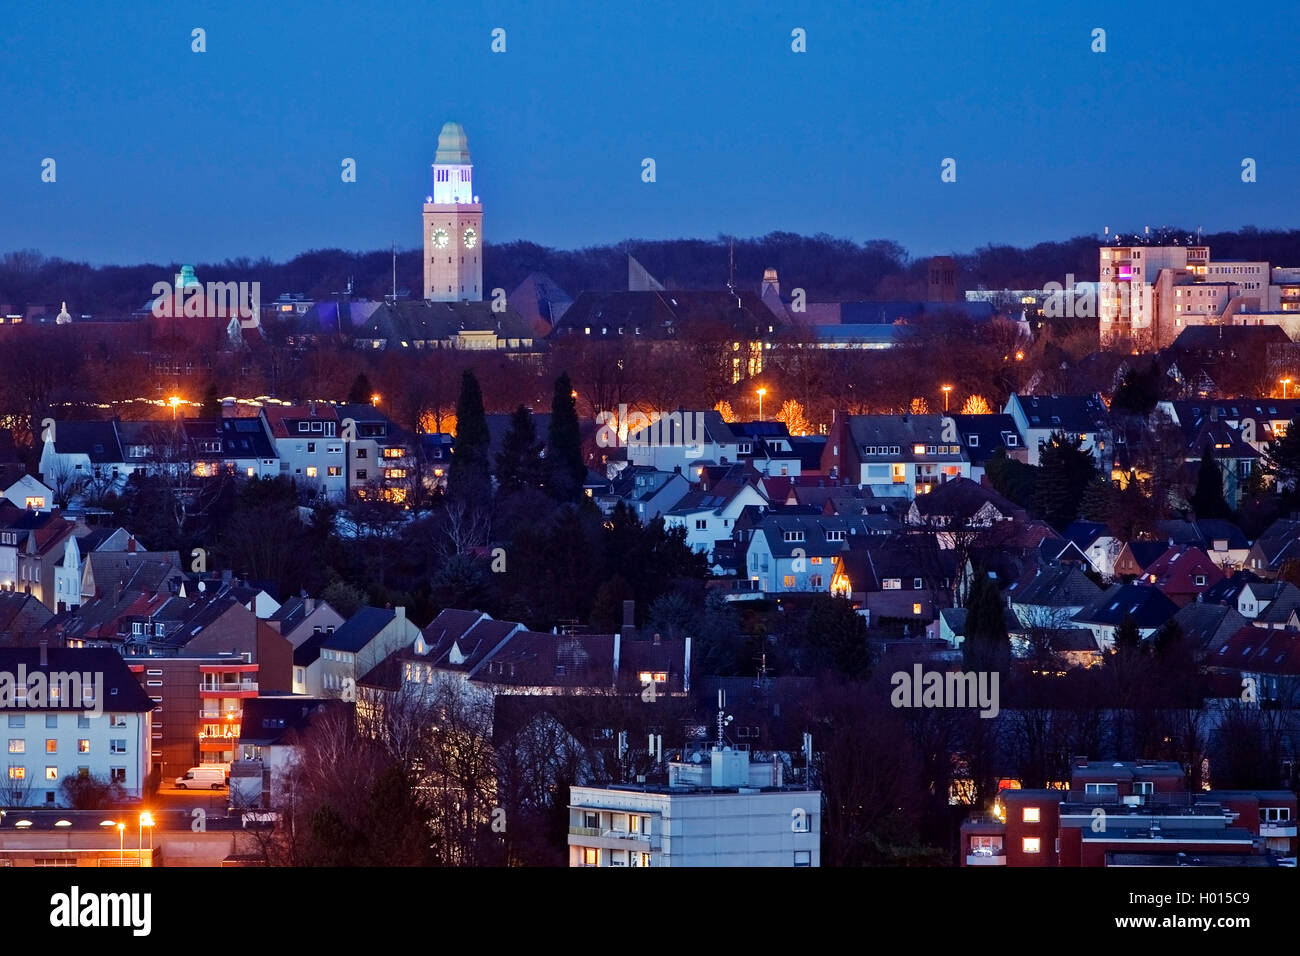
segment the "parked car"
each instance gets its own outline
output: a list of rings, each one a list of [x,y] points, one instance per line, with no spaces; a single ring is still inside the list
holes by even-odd
[[[175,787],[179,789],[219,789],[228,785],[229,772],[224,766],[218,765],[191,767],[184,775],[175,779]]]

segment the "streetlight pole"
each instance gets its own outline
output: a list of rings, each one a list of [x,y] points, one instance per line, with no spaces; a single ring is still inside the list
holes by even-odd
[[[120,822],[117,825],[119,833],[119,867],[124,866],[124,831],[125,825]]]
[[[952,385],[944,385],[940,387],[944,394],[945,404],[945,413],[947,413],[949,409],[949,396],[952,389]]]
[[[767,389],[763,388],[760,388],[756,390],[756,392],[759,401],[758,406],[758,417],[761,422],[763,420],[762,407],[763,398]]]
[[[1283,397],[1284,401],[1287,397],[1287,390],[1289,385],[1291,381],[1291,377],[1285,377],[1279,380],[1283,387]]]

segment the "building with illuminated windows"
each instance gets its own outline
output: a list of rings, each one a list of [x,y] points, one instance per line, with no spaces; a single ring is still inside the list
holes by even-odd
[[[68,776],[92,776],[121,785],[129,797],[140,798],[146,793],[153,703],[141,689],[123,659],[110,648],[77,649],[41,647],[37,648],[0,648],[0,671],[12,681],[21,673],[26,678],[0,705],[0,720],[4,721],[6,745],[4,774],[0,781],[0,801],[9,808],[65,806],[59,783]]]
[[[568,846],[570,867],[787,867],[820,867],[821,792],[804,787],[784,785],[784,764],[780,758],[760,760],[743,746],[713,745],[682,753],[682,759],[669,761],[666,785],[634,784],[595,787],[575,786],[570,789]]]
[[[1074,760],[1068,789],[1005,789],[991,812],[974,814],[961,826],[961,866],[1089,867],[1103,866],[1295,865],[1297,850],[1297,796],[1292,791],[1189,791],[1183,767],[1178,763],[1149,761],[1093,762],[1080,756]]]

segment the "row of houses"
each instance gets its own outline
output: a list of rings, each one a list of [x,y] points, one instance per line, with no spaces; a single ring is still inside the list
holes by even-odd
[[[225,414],[218,418],[166,418],[149,420],[57,421],[45,434],[39,468],[47,486],[66,501],[75,494],[101,494],[121,490],[132,475],[165,474],[207,477],[222,474],[253,478],[289,477],[299,486],[335,500],[373,491],[393,500],[404,500],[416,480],[433,487],[441,480],[450,455],[451,435],[415,434],[401,428],[372,405],[310,402],[299,405],[266,404],[253,415]]]

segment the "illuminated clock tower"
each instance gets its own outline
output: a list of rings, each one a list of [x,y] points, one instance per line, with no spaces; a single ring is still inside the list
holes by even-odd
[[[472,189],[472,166],[465,133],[460,124],[448,121],[442,128],[433,165],[432,193],[423,207],[424,299],[434,301],[482,301],[482,207]]]

